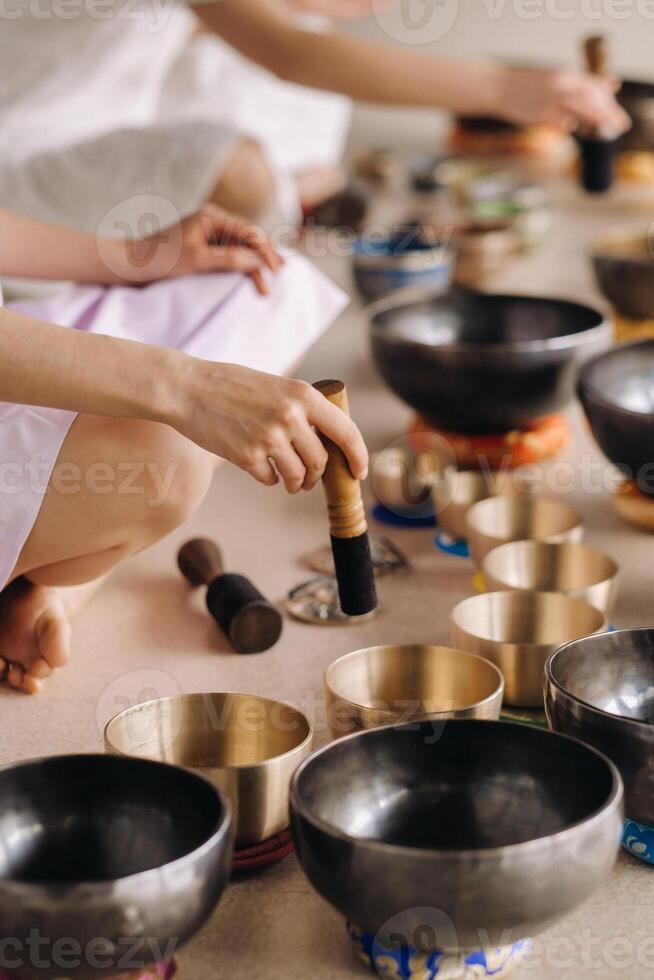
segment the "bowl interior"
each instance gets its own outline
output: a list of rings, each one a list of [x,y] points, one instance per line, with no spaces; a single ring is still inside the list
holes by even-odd
[[[580,544],[570,542],[552,543],[525,540],[508,543],[493,550],[484,560],[484,569],[495,581],[514,589],[527,589],[539,591],[570,591],[581,590],[610,579],[617,573],[617,566],[609,556]]]
[[[601,612],[583,600],[569,597],[562,593],[546,592],[496,592],[477,595],[463,601],[453,610],[452,619],[456,626],[476,638],[494,643],[508,643],[555,646],[593,633],[604,626],[604,618]]]
[[[225,815],[220,797],[208,783],[185,771],[146,762],[101,756],[58,757],[5,768],[0,773],[0,878],[29,883],[66,883],[111,881],[160,867],[195,851],[217,831]]]
[[[580,334],[601,324],[603,319],[598,312],[580,305],[559,300],[505,295],[486,295],[473,290],[453,289],[446,295],[422,301],[407,302],[378,310],[373,317],[373,326],[388,336],[433,347],[441,347],[454,344],[477,345],[504,345],[538,343]]]
[[[580,525],[579,517],[575,511],[557,501],[516,496],[515,497],[495,496],[477,503],[468,513],[468,521],[472,528],[478,532],[500,540],[510,541],[528,539],[543,541],[572,531]]]
[[[654,415],[654,341],[645,341],[637,344],[616,347],[587,365],[583,373],[583,385],[592,388],[600,399],[620,409],[645,415]]]
[[[554,681],[575,698],[596,708],[617,716],[654,724],[654,630],[622,630],[579,640],[558,651],[551,662],[549,670]]]
[[[439,726],[437,737],[430,722],[374,730],[337,742],[311,758],[301,769],[294,785],[294,798],[307,814],[347,836],[416,848],[449,849],[486,848],[516,844],[555,833],[590,816],[600,808],[612,792],[613,776],[605,761],[581,744],[538,729],[501,722],[449,721]]]
[[[645,271],[650,275],[654,275],[654,256],[652,252],[649,236],[645,233],[623,232],[609,235],[604,237],[597,242],[593,250],[593,258],[601,260],[617,260],[621,263],[625,261],[635,265],[642,265]]]
[[[446,712],[467,708],[487,699],[497,692],[502,683],[501,675],[495,666],[482,658],[455,649],[430,645],[387,645],[358,650],[339,659],[328,668],[325,677],[327,686],[338,697],[355,705],[373,710],[405,713],[409,705],[416,713],[431,713]]]
[[[148,702],[129,709],[112,720],[107,727],[106,740],[109,750],[121,754],[163,761],[190,768],[234,768],[260,765],[292,751],[308,741],[311,735],[310,724],[303,714],[289,705],[252,695],[222,694],[187,695]]]

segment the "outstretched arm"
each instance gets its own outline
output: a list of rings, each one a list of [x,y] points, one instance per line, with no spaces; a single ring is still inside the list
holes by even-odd
[[[198,3],[193,9],[202,22],[247,57],[279,77],[298,84],[343,93],[355,99],[383,104],[441,108],[461,113],[498,115],[519,122],[548,122],[565,124],[578,120],[594,125],[612,125],[620,130],[626,128],[629,121],[615,101],[610,81],[578,71],[536,71],[507,68],[488,62],[436,58],[394,46],[334,32],[313,32],[296,25],[291,8],[282,0],[219,0]]]
[[[281,477],[290,492],[311,488],[323,473],[327,455],[315,429],[322,432],[343,448],[355,476],[365,477],[368,455],[359,430],[347,416],[305,382],[274,376],[232,364],[209,362],[163,348],[46,324],[0,308],[0,401],[43,406],[96,415],[145,419],[170,425],[198,445],[244,469],[260,482],[271,486]]]

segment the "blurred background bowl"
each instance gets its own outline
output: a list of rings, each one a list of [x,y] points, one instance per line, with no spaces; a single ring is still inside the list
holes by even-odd
[[[433,721],[415,722],[363,732],[339,740],[312,755],[297,771],[291,787],[291,811],[297,855],[313,887],[344,916],[384,944],[394,931],[409,937],[424,923],[425,908],[438,910],[433,946],[455,952],[478,949],[482,933],[491,947],[534,935],[574,909],[603,881],[615,861],[622,824],[622,784],[616,768],[603,756],[579,742],[530,726],[493,721],[452,720],[443,722],[435,738]]]
[[[410,719],[466,717],[492,719],[499,718],[504,686],[502,675],[496,666],[483,658],[459,650],[433,645],[404,644],[371,647],[355,651],[340,658],[330,665],[324,675],[330,728],[334,737]]]
[[[479,502],[469,509],[466,518],[466,536],[474,561],[480,566],[488,553],[503,544],[513,541],[532,540],[556,543],[563,541],[579,542],[583,534],[581,519],[575,510],[557,500],[519,496],[515,497],[497,496]]]
[[[299,710],[287,704],[249,694],[216,693],[212,694],[189,694],[146,702],[127,709],[110,721],[105,730],[105,749],[112,754],[160,760],[200,772],[228,796],[233,810],[237,848],[247,848],[268,839],[289,826],[288,793],[290,780],[298,764],[309,754],[312,740],[312,729],[309,721]]]
[[[526,296],[488,295],[465,289],[453,289],[446,295],[431,295],[418,291],[396,294],[376,303],[369,309],[372,352],[377,368],[391,390],[433,425],[455,432],[504,433],[563,408],[572,398],[578,365],[582,359],[608,346],[612,329],[595,309],[566,301]]]
[[[517,470],[505,470],[500,472],[476,470],[463,470],[453,466],[449,466],[434,476],[432,488],[432,497],[440,529],[456,540],[465,539],[467,533],[466,518],[468,512],[475,503],[491,496],[516,496],[527,495],[535,491],[536,482],[528,475]]]
[[[543,707],[544,664],[554,651],[563,644],[607,628],[606,620],[601,612],[583,600],[552,592],[501,591],[484,593],[468,598],[456,605],[451,614],[451,636],[455,646],[491,660],[502,672],[505,682],[505,700],[508,705],[523,707]]]
[[[485,588],[490,592],[505,590],[558,592],[583,599],[609,617],[616,601],[618,568],[614,560],[602,552],[579,543],[571,542],[550,543],[531,540],[509,542],[491,551],[483,560],[482,569]]]
[[[654,340],[646,340],[638,343],[618,346],[589,362],[580,373],[578,384],[578,394],[594,437],[600,448],[610,461],[623,471],[626,477],[635,480],[641,492],[654,495]]]
[[[362,296],[368,300],[374,300],[400,289],[411,287],[420,287],[438,294],[448,292],[454,274],[455,252],[445,243],[427,241],[420,236],[419,229],[409,229],[382,241],[371,238],[362,238],[354,245],[352,266],[355,283]]]
[[[642,826],[654,828],[654,650],[654,629],[627,629],[589,637],[565,645],[552,656],[546,667],[546,710],[550,726],[557,731],[575,736],[606,753],[618,766],[625,784],[625,805],[627,817]],[[644,856],[633,847],[636,856]],[[647,859],[654,863],[654,853]]]
[[[654,259],[649,235],[645,232],[621,232],[605,236],[594,245],[591,258],[597,284],[603,294],[623,316],[637,320],[654,318]]]
[[[13,938],[11,977],[71,977],[80,980],[123,973],[125,956],[144,969],[165,951],[174,952],[198,931],[216,906],[231,874],[233,834],[229,807],[218,791],[202,778],[178,768],[142,760],[86,755],[54,757],[12,765],[0,770],[0,914],[3,936]],[[31,949],[35,929],[49,946]],[[70,952],[72,943],[81,951],[94,950],[90,957]],[[61,962],[56,955],[57,943],[65,944]]]

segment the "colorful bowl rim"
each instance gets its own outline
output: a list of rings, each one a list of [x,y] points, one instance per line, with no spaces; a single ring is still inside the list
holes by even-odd
[[[571,646],[595,640],[602,633],[597,633],[569,641],[559,647],[548,659],[545,665],[545,675],[547,682],[577,703],[605,718],[639,728],[640,730],[651,729],[654,739],[654,724],[638,719],[609,712],[581,698],[560,683],[554,675],[553,670],[556,658]],[[634,628],[615,629],[608,631],[611,636],[642,634],[651,634],[654,638],[654,627],[638,627]]]
[[[388,725],[347,735],[316,750],[300,764],[291,781],[289,797],[291,808],[307,822],[322,833],[346,843],[353,840],[380,853],[408,856],[422,854],[463,857],[481,860],[486,857],[494,857],[509,850],[513,853],[534,848],[554,838],[558,840],[575,834],[580,828],[597,822],[616,804],[621,805],[624,797],[623,780],[616,765],[600,751],[578,739],[552,730],[501,720],[469,719],[450,719],[442,723],[450,725],[504,726],[511,727],[517,735],[527,730],[538,738],[559,738],[578,745],[598,758],[607,768],[611,776],[611,789],[606,799],[597,809],[587,816],[554,833],[511,844],[485,848],[419,848],[386,842],[372,838],[356,838],[310,812],[300,797],[298,786],[303,773],[316,759],[352,740],[377,736],[387,731],[415,731],[416,724],[430,724],[429,720]],[[625,818],[621,811],[620,822]]]
[[[526,340],[497,343],[450,343],[433,345],[407,337],[395,335],[375,321],[379,315],[402,307],[443,299],[443,292],[415,287],[396,290],[388,296],[379,299],[368,306],[365,311],[369,319],[371,335],[402,345],[406,345],[429,352],[442,351],[471,354],[475,353],[490,354],[503,357],[509,352],[524,352],[529,353],[566,350],[579,348],[601,337],[608,339],[612,336],[612,327],[608,318],[595,307],[566,298],[514,293],[486,293],[482,290],[458,286],[458,290],[498,300],[536,301],[548,304],[563,304],[594,314],[598,322],[588,328],[556,337],[534,340]]]

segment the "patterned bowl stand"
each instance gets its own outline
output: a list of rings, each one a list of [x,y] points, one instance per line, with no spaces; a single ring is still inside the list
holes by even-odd
[[[374,936],[349,923],[347,927],[355,955],[367,966],[375,970],[379,977],[395,980],[438,980],[439,976],[445,980],[479,980],[486,977],[499,978],[506,976],[532,950],[532,940],[524,939],[507,946],[476,951],[472,953],[449,954],[437,951],[424,953],[406,946],[396,946],[389,948],[382,946]]]
[[[654,827],[643,825],[627,818],[624,824],[622,840],[622,846],[629,853],[640,860],[654,866]]]

